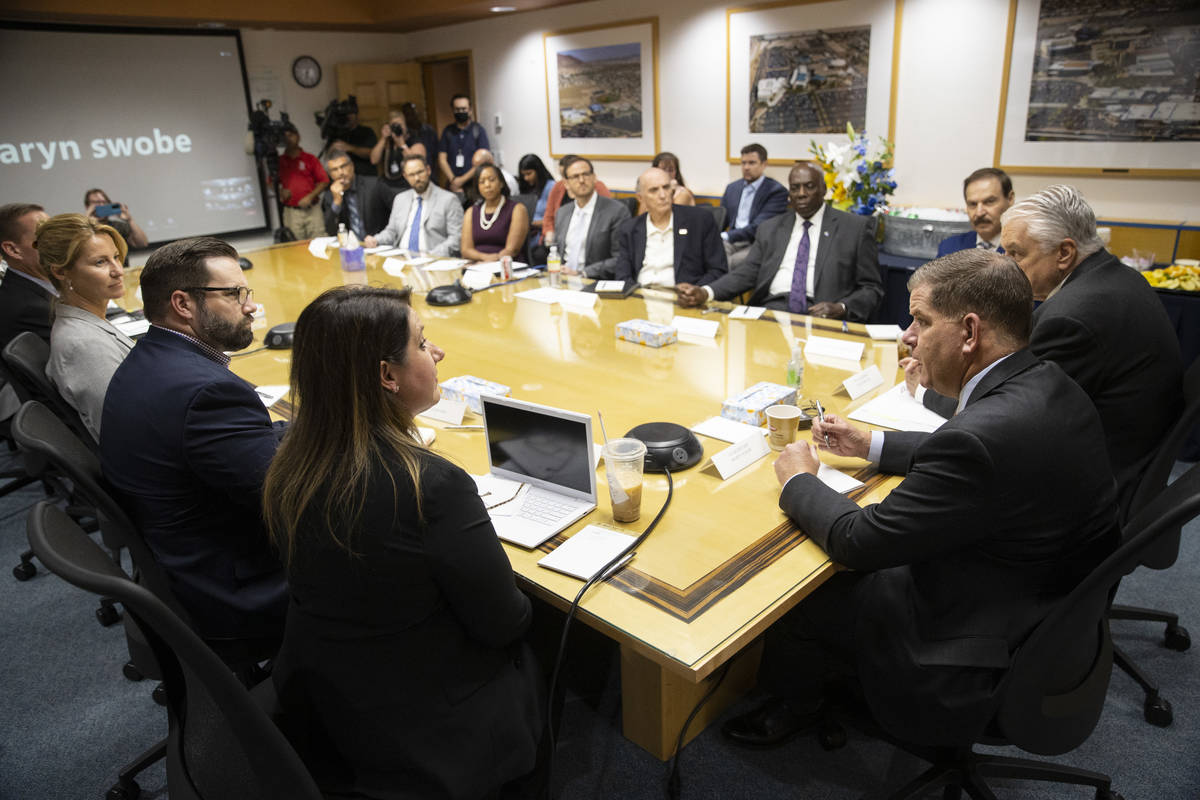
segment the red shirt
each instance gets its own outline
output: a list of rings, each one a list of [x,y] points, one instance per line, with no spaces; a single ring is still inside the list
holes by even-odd
[[[284,202],[285,206],[296,207],[300,199],[311,193],[318,184],[330,182],[328,176],[317,158],[308,152],[301,151],[295,159],[284,154],[279,155],[279,180],[280,186],[290,191],[290,197]]]

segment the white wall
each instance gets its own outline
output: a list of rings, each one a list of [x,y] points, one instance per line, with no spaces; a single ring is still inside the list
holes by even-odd
[[[659,17],[659,86],[662,148],[678,153],[689,186],[698,194],[720,194],[727,182],[739,174],[736,166],[725,163],[725,3],[718,0],[601,0],[549,10],[509,15],[411,34],[343,34],[243,31],[248,69],[271,68],[282,77],[289,111],[310,145],[317,135],[311,112],[322,109],[335,92],[334,65],[339,61],[403,60],[420,56],[471,49],[474,57],[477,115],[510,170],[525,152],[537,153],[550,166],[542,50],[542,32],[654,16]],[[898,185],[896,204],[960,207],[962,178],[976,167],[992,165],[1009,0],[904,0],[895,139]],[[1111,178],[1072,178],[1022,175],[1013,178],[1018,197],[1056,182],[1070,182],[1079,187],[1102,217],[1200,221],[1200,181]],[[319,58],[326,76],[315,90],[302,90],[290,77],[291,60],[304,52]],[[629,189],[647,164],[611,161],[597,163],[597,171],[610,187]],[[784,180],[787,168],[771,167],[771,175]],[[772,153],[772,157],[803,157],[805,153]],[[495,133],[494,114],[502,116],[502,131]]]

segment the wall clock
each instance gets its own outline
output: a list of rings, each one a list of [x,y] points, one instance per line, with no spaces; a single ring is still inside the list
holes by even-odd
[[[313,88],[321,81],[322,75],[321,67],[315,58],[305,55],[295,58],[292,67],[293,77],[299,85],[305,88]]]

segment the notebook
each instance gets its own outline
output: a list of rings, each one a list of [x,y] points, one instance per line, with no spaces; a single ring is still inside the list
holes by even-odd
[[[597,507],[595,472],[592,456],[591,416],[509,398],[481,396],[481,403],[491,476],[524,484],[516,495],[487,508],[500,539],[528,548],[535,548]]]

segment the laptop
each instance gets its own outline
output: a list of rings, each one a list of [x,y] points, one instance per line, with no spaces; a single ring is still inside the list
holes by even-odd
[[[597,507],[591,416],[509,398],[481,396],[481,402],[488,453],[490,476],[524,484],[512,498],[493,503],[484,500],[499,538],[530,549],[538,546]]]

